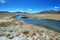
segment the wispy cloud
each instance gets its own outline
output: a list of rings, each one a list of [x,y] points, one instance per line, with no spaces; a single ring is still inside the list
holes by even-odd
[[[56,7],[53,8],[60,8],[58,7],[54,6]]]
[[[18,11],[22,12],[24,12],[26,11],[20,10]]]
[[[5,0],[0,0],[0,3],[5,3]]]
[[[17,11],[23,12],[25,11],[21,9],[17,9]]]
[[[28,9],[28,11],[32,11],[32,9]]]

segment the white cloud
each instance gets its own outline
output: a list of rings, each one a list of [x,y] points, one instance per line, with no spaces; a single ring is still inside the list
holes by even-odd
[[[32,11],[32,9],[27,9],[30,11]]]
[[[24,12],[24,11],[20,9],[16,9],[17,11]]]
[[[60,8],[58,7],[53,7],[56,8]]]
[[[25,12],[23,10],[19,10],[21,12]]]
[[[5,3],[5,0],[0,0],[0,3]]]
[[[25,12],[22,10],[10,10],[12,11],[8,11],[11,12]]]

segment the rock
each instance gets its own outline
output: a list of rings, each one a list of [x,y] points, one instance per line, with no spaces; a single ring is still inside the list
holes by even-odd
[[[5,34],[0,34],[0,36],[5,36]]]
[[[60,36],[56,36],[54,40],[60,40]]]
[[[32,36],[36,35],[36,33],[32,33]]]
[[[9,30],[9,32],[13,32],[13,30]]]
[[[4,31],[0,31],[0,37],[3,36],[7,35],[5,34]]]
[[[13,39],[15,37],[11,34],[8,34],[6,37],[10,38],[8,39]]]

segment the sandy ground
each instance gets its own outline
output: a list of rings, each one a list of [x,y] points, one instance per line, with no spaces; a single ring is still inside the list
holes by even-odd
[[[0,20],[4,20],[2,21],[0,21],[0,40],[60,40],[60,33],[59,33],[49,30],[42,28],[37,27],[33,25],[28,24],[20,20],[14,19],[16,18],[11,18],[8,16],[9,17],[5,19],[3,18],[4,19],[1,18]],[[11,15],[10,14],[10,16],[11,16]]]

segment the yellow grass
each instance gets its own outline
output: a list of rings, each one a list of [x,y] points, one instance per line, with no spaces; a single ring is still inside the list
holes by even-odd
[[[0,14],[0,18],[11,17],[18,15],[16,14]]]
[[[51,19],[56,20],[60,20],[60,14],[26,14],[22,16],[27,17],[28,17],[41,19]]]

